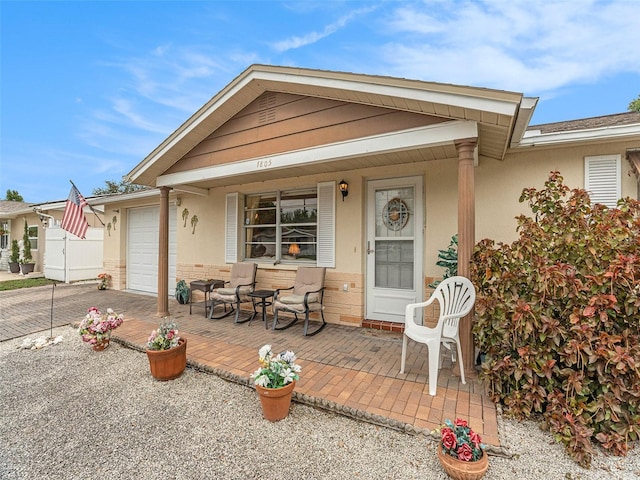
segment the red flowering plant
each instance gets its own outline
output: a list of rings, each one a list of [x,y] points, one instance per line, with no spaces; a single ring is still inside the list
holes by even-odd
[[[446,454],[461,461],[469,462],[473,462],[478,460],[482,457],[484,446],[481,442],[481,437],[469,427],[467,421],[459,418],[453,422],[446,418],[445,424],[440,428],[442,451]]]
[[[92,345],[103,342],[110,337],[112,331],[123,323],[123,314],[117,314],[113,309],[108,308],[105,317],[97,307],[90,307],[85,317],[81,322],[79,328],[79,333],[83,341]]]
[[[148,350],[162,351],[177,347],[179,344],[180,338],[178,334],[178,329],[176,323],[172,320],[171,320],[161,324],[157,330],[153,330],[149,338],[146,346]]]
[[[107,289],[109,281],[110,281],[112,277],[110,274],[106,273],[101,273],[97,275],[97,277],[100,281],[99,285],[98,283],[98,288],[99,290],[103,290]]]

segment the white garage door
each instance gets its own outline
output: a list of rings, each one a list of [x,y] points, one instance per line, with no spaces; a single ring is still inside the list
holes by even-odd
[[[128,210],[128,241],[127,264],[127,289],[152,293],[157,293],[157,289],[159,222],[159,206],[136,208]],[[176,209],[169,207],[169,296],[173,295],[175,289],[176,267]]]

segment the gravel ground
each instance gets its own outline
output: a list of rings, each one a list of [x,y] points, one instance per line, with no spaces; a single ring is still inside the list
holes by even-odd
[[[145,354],[114,343],[104,352],[95,352],[69,327],[59,327],[52,333],[64,336],[61,343],[36,350],[19,349],[24,339],[16,339],[0,343],[0,478],[5,479],[222,479],[446,479],[435,454],[435,442],[362,422],[294,403],[288,418],[273,424],[262,419],[259,401],[253,389],[224,381],[215,376],[188,368],[180,378],[169,382],[159,382],[152,379]],[[551,438],[533,423],[502,420],[504,435],[511,446],[512,458],[490,456],[486,479],[640,479],[640,457],[636,448],[625,458],[597,456],[590,471],[577,466]]]

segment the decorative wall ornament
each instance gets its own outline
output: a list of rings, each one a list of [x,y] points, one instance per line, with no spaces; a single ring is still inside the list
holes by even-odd
[[[114,232],[116,229],[117,217],[114,215],[112,219],[113,227]]]
[[[182,212],[182,218],[184,223],[183,225],[186,229],[186,225],[189,214],[189,212],[187,208],[184,208]]]
[[[198,222],[198,217],[195,215],[193,215],[191,219],[192,233],[193,234],[195,234],[195,229]]]
[[[399,198],[395,197],[387,202],[387,203],[384,207],[382,214],[382,219],[386,227],[393,231],[399,231],[405,227],[409,218],[409,210],[406,204]]]
[[[111,233],[112,225],[110,221],[108,224],[107,222],[106,228],[108,232],[109,237],[110,235],[110,231]]]

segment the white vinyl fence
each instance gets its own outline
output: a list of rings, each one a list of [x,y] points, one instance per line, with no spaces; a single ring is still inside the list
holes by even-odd
[[[45,228],[45,235],[44,274],[45,278],[69,283],[70,282],[97,278],[97,275],[103,271],[103,242],[104,230],[100,228],[89,227],[85,239],[81,239],[59,227]]]

